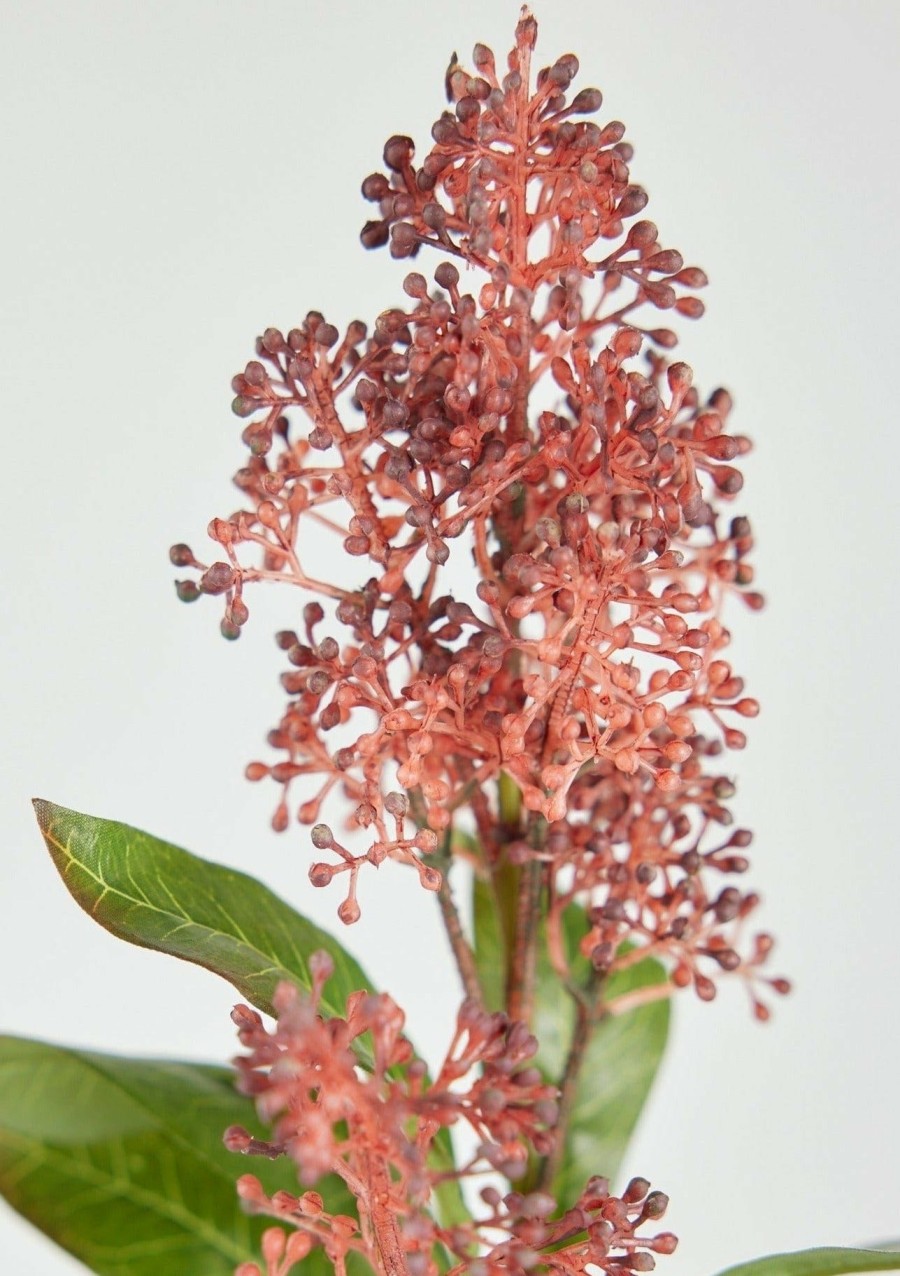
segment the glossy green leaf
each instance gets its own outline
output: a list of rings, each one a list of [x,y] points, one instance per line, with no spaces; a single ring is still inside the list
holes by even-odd
[[[196,1064],[127,1059],[10,1037],[0,1037],[0,1191],[15,1209],[100,1276],[231,1276],[237,1264],[259,1258],[259,1237],[271,1220],[250,1217],[241,1210],[235,1188],[237,1178],[252,1171],[269,1191],[298,1189],[293,1165],[256,1158],[249,1161],[224,1149],[221,1134],[233,1122],[258,1131],[252,1102],[235,1092],[233,1075],[228,1070]],[[303,1266],[308,1276],[324,1276],[332,1270],[321,1251],[313,1252]],[[354,1205],[338,1180],[340,1197],[329,1197],[329,1207],[349,1212]]]
[[[900,1271],[900,1254],[882,1251],[844,1248],[819,1248],[808,1250],[772,1255],[734,1266],[719,1274],[719,1276],[848,1276],[852,1273],[878,1271]]]
[[[320,948],[330,953],[336,967],[324,990],[321,1006],[327,1014],[343,1016],[349,993],[375,987],[359,965],[332,936],[318,928],[251,876],[205,860],[125,824],[80,814],[39,800],[34,807],[48,849],[72,897],[93,919],[121,939],[193,962],[225,978],[259,1009],[272,1014],[272,996],[279,981],[288,980],[306,990],[311,986],[308,958]],[[436,1191],[441,1217],[449,1224],[468,1217],[456,1180],[445,1180]],[[433,1152],[434,1163],[447,1171],[454,1165],[449,1134],[445,1131],[437,1138]],[[371,1061],[371,1045],[365,1036],[355,1044],[363,1064]]]
[[[589,1177],[599,1174],[615,1178],[664,1052],[669,1027],[669,1004],[666,998],[598,1023],[586,1050],[569,1125],[565,1161],[551,1189],[561,1205],[572,1205]],[[542,935],[537,962],[534,1030],[539,1042],[538,1063],[547,1079],[558,1084],[562,1077],[575,1025],[575,1004],[550,963]],[[491,885],[476,879],[473,899],[475,955],[485,1002],[491,1010],[503,1007],[505,970],[502,932]],[[666,977],[663,966],[650,957],[611,978],[604,992],[607,1000],[645,986],[664,982]],[[570,964],[579,983],[589,977],[590,965],[578,952],[579,941],[589,928],[583,907],[571,904],[564,916],[564,938]]]
[[[311,985],[308,961],[313,952],[324,948],[334,960],[335,970],[325,989],[322,1002],[325,1012],[342,1016],[349,993],[374,987],[359,965],[334,938],[314,925],[254,878],[225,866],[212,863],[125,824],[85,815],[39,800],[34,803],[38,822],[54,863],[73,898],[101,926],[130,943],[167,953],[204,967],[225,978],[258,1009],[272,1014],[272,996],[279,981],[288,980],[307,990]]]

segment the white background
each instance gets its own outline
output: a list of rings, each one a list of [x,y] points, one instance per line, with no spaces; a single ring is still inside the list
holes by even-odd
[[[117,943],[69,901],[44,852],[27,804],[32,794],[133,823],[262,877],[312,916],[331,922],[338,897],[309,888],[304,834],[277,838],[266,829],[273,791],[241,779],[282,705],[272,629],[293,622],[293,598],[274,593],[236,646],[218,638],[216,604],[177,605],[165,550],[174,539],[203,545],[206,520],[239,504],[227,481],[243,457],[228,384],[265,325],[292,326],[313,306],[340,325],[398,300],[403,266],[357,246],[366,207],[357,194],[390,132],[410,132],[423,143],[443,103],[442,74],[454,47],[467,57],[477,38],[506,53],[517,11],[514,3],[147,3],[6,1],[2,6],[2,398],[4,442],[2,633],[2,1028],[103,1049],[222,1060],[233,1052],[229,987],[205,973]],[[606,97],[603,118],[624,118],[663,241],[709,271],[708,314],[680,347],[706,389],[723,382],[736,393],[739,427],[759,442],[741,504],[758,530],[760,580],[771,600],[763,616],[734,615],[735,660],[765,708],[738,760],[739,818],[757,829],[753,879],[766,896],[765,920],[780,938],[773,968],[796,979],[796,991],[766,1028],[755,1025],[736,990],[709,1007],[681,998],[671,1050],[627,1166],[669,1191],[681,1251],[659,1265],[671,1276],[703,1276],[756,1253],[815,1244],[877,1242],[900,1234],[897,987],[897,504],[896,393],[899,6],[892,1],[550,1],[540,10],[542,63],[572,48]],[[429,898],[389,866],[364,882],[364,920],[345,937],[379,982],[409,1008],[411,1032],[433,1059],[441,1048],[455,992]],[[5,1209],[0,1218],[4,1270],[20,1276],[53,1276],[81,1269]]]

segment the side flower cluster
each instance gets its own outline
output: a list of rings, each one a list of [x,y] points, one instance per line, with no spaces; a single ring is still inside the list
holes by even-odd
[[[589,1268],[609,1273],[652,1270],[655,1254],[671,1253],[676,1243],[672,1234],[639,1235],[637,1230],[662,1218],[668,1199],[642,1179],[633,1179],[621,1197],[613,1196],[605,1179],[592,1179],[574,1206],[559,1215],[553,1198],[542,1192],[525,1194],[482,1188],[480,1216],[465,1221],[441,1222],[441,1193],[455,1192],[460,1182],[496,1170],[512,1181],[523,1176],[530,1153],[546,1154],[557,1113],[554,1091],[531,1063],[537,1043],[524,1026],[464,1002],[444,1064],[433,1081],[403,1035],[404,1014],[388,995],[352,994],[343,1018],[321,1017],[321,994],[333,967],[329,956],[319,952],[312,960],[313,990],[308,998],[286,983],[277,992],[278,1021],[272,1030],[247,1006],[237,1006],[233,1016],[247,1054],[237,1060],[241,1090],[255,1098],[260,1117],[272,1130],[271,1140],[262,1140],[235,1126],[225,1133],[226,1146],[239,1153],[269,1157],[288,1156],[296,1165],[302,1192],[266,1195],[257,1179],[249,1174],[239,1180],[239,1194],[249,1211],[270,1215],[282,1224],[264,1235],[265,1276],[285,1276],[316,1247],[322,1247],[338,1276],[344,1276],[350,1254],[362,1255],[375,1271],[397,1276],[463,1276],[515,1276],[546,1271],[575,1276]],[[454,1170],[440,1140],[445,1131],[464,1124],[470,1130],[474,1149],[466,1164]],[[338,1179],[355,1212],[335,1212],[328,1204]],[[259,1266],[244,1263],[237,1276],[260,1276]]]

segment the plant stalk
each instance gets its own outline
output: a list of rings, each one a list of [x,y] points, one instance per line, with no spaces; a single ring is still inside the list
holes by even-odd
[[[560,1084],[560,1096],[552,1149],[542,1163],[538,1181],[538,1190],[552,1192],[552,1186],[561,1168],[565,1154],[569,1123],[577,1093],[586,1052],[594,1029],[605,1016],[605,1009],[600,997],[599,983],[595,990],[575,995],[576,1015],[573,1035]]]
[[[474,1001],[479,1005],[483,1005],[483,996],[473,950],[465,935],[449,882],[449,863],[442,871],[442,883],[438,893],[438,900],[442,918],[458,972],[467,998]]]

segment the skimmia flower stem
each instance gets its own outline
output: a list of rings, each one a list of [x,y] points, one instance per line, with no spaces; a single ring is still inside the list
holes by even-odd
[[[731,427],[732,399],[722,387],[702,396],[660,313],[697,320],[706,274],[663,243],[629,170],[633,152],[620,121],[594,122],[603,95],[593,87],[570,93],[579,60],[569,53],[531,75],[537,25],[524,9],[504,71],[486,46],[475,45],[471,70],[453,58],[430,150],[419,160],[411,137],[393,135],[361,191],[374,208],[361,242],[404,261],[435,256],[432,278],[414,269],[371,327],[356,318],[341,328],[315,309],[287,333],[269,327],[232,383],[247,457],[235,476],[242,508],[208,525],[216,555],[205,563],[184,543],[172,547],[180,598],[221,597],[223,635],[236,639],[250,618],[248,596],[260,581],[287,583],[305,599],[292,627],[277,633],[287,705],[268,737],[275,759],[249,763],[247,778],[276,784],[275,829],[302,824],[315,851],[308,875],[316,888],[341,884],[340,920],[358,920],[370,870],[409,868],[436,898],[465,995],[443,1066],[432,1080],[403,1035],[404,1014],[388,996],[355,992],[343,1018],[320,1013],[329,962],[320,954],[310,997],[283,986],[272,1031],[249,1008],[238,1008],[241,1083],[273,1134],[269,1143],[233,1129],[227,1143],[240,1153],[290,1157],[304,1192],[269,1196],[252,1175],[239,1184],[245,1207],[280,1221],[266,1239],[266,1276],[284,1276],[316,1246],[340,1273],[361,1254],[375,1271],[407,1276],[455,1275],[647,1271],[676,1245],[671,1233],[646,1234],[666,1210],[666,1197],[637,1177],[617,1197],[599,1175],[567,1201],[550,1195],[570,1152],[569,1130],[590,1046],[605,1023],[688,986],[710,1001],[723,974],[743,981],[758,1019],[769,1016],[763,993],[788,987],[762,973],[773,939],[746,931],[759,897],[736,884],[748,868],[749,830],[733,827],[729,755],[745,747],[742,725],[759,711],[731,662],[728,617],[735,601],[757,611],[749,518],[728,511],[743,491],[739,464],[751,442]],[[555,1076],[533,1036],[549,971],[576,1010]],[[434,1195],[487,1174],[517,1185],[504,1195],[491,1181],[467,1221],[444,1225]],[[454,890],[473,873],[491,915],[474,935]],[[451,1127],[469,1127],[475,1149],[465,1163],[449,1168],[437,1141]],[[355,1199],[355,1215],[332,1211],[314,1189],[335,1176]],[[344,570],[320,568],[322,537],[333,536]],[[654,957],[665,975],[644,986],[632,968]],[[353,1049],[367,1039],[375,1068],[363,1074]]]
[[[575,995],[575,1023],[563,1072],[559,1083],[558,1116],[551,1147],[541,1166],[538,1182],[539,1190],[550,1191],[563,1162],[570,1121],[587,1049],[594,1029],[606,1011],[602,1001],[603,980],[593,974],[588,988]]]

